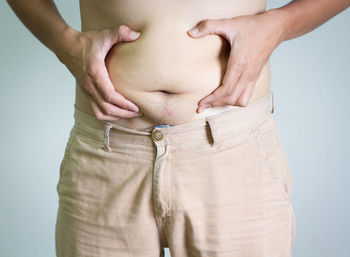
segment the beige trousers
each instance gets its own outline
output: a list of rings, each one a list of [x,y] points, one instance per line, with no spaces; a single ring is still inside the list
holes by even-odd
[[[60,168],[60,175],[57,187],[59,199],[56,227],[56,256],[61,257],[149,257],[164,256],[164,247],[168,247],[172,257],[290,257],[295,235],[295,217],[290,199],[292,184],[289,166],[271,110],[271,93],[245,107],[238,107],[231,110],[187,123],[168,127],[157,126],[144,130],[136,130],[117,125],[112,122],[98,120],[74,106],[74,122]]]

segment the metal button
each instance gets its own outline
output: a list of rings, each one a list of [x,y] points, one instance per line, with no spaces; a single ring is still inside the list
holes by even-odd
[[[163,133],[159,130],[155,130],[152,132],[152,136],[153,140],[158,141],[162,140],[163,136]]]

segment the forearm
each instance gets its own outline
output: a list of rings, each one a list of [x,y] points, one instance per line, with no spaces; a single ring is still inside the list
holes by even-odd
[[[294,0],[283,6],[279,8],[267,10],[271,15],[281,26],[281,42],[298,37],[302,35],[311,31],[327,21],[334,16],[345,9],[350,6],[350,0]]]
[[[65,22],[59,13],[55,4],[52,0],[6,0],[17,16],[28,29],[46,46],[55,53],[58,51],[64,51],[65,48],[68,48],[71,40],[78,31],[75,30]]]

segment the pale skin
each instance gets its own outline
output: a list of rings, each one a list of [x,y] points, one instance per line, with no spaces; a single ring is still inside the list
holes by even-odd
[[[246,106],[254,89],[255,84],[263,66],[273,51],[281,42],[301,35],[312,30],[326,21],[340,11],[350,6],[350,0],[332,1],[306,1],[300,0],[291,2],[270,16],[270,22],[264,22],[268,17],[267,13],[222,20],[213,20],[205,21],[198,25],[198,29],[196,34],[189,34],[195,37],[201,37],[210,34],[217,34],[223,36],[230,42],[231,49],[227,70],[224,77],[222,85],[210,94],[199,101],[199,112],[210,106],[224,105],[229,104],[242,106]],[[308,20],[304,18],[307,14]]]
[[[246,106],[251,98],[257,80],[266,62],[275,48],[282,42],[302,35],[313,30],[343,10],[350,6],[350,0],[295,0],[282,7],[251,15],[244,15],[230,19],[205,19],[198,23],[199,32],[196,36],[189,30],[188,35],[195,39],[215,34],[225,38],[231,47],[226,70],[221,85],[209,94],[198,101],[197,112],[202,112],[205,108],[226,105]],[[131,118],[142,115],[137,105],[116,91],[106,69],[105,60],[107,54],[113,45],[122,42],[131,42],[137,39],[142,32],[138,33],[126,25],[121,25],[114,29],[109,29],[79,32],[71,27],[63,20],[55,6],[53,1],[37,0],[8,0],[9,4],[22,21],[40,41],[53,51],[61,62],[68,68],[79,83],[81,89],[86,95],[96,118],[103,120],[118,120],[122,118]]]

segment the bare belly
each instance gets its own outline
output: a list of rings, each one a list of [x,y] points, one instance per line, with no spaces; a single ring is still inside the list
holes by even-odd
[[[138,39],[132,42],[124,42],[116,44],[107,55],[106,64],[110,77],[117,91],[138,106],[144,115],[140,117],[131,118],[122,118],[113,122],[130,128],[141,129],[164,123],[175,125],[188,122],[196,119],[208,116],[232,109],[237,107],[231,105],[209,108],[200,113],[196,112],[198,101],[216,89],[221,83],[226,70],[226,66],[230,49],[229,45],[223,37],[216,35],[211,35],[201,38],[192,38],[185,33],[193,27],[193,21],[187,23],[185,19],[172,18],[166,22],[149,22],[140,30],[142,34]],[[260,74],[251,98],[250,103],[267,94],[270,88],[270,65],[268,61]],[[93,116],[93,113],[85,96],[77,85],[76,94],[76,105]]]

